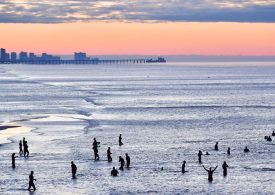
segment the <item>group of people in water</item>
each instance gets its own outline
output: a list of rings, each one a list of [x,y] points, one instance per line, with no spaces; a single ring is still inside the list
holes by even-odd
[[[25,158],[29,157],[29,151],[27,142],[25,138],[23,136],[23,140],[19,142],[19,152],[20,156],[23,154]],[[34,179],[34,173],[32,170],[29,176],[29,185],[28,190],[31,191],[31,187],[35,192],[36,188],[34,182],[37,179]],[[94,154],[94,158],[95,160],[99,160],[98,148],[100,143],[94,138],[93,146]],[[213,181],[213,174],[215,170],[216,170],[218,166],[212,169],[211,166],[208,170],[204,165],[202,166],[208,173],[208,181],[211,182]],[[71,161],[71,166],[72,178],[76,180],[77,167],[73,161]],[[119,161],[120,165],[119,170],[123,171],[124,170],[125,162],[124,158],[121,156],[119,156]],[[225,160],[222,165],[223,171],[223,175],[227,177],[227,171],[228,165]],[[127,152],[125,155],[126,163],[126,168],[130,168],[130,163],[131,161],[129,156]],[[107,153],[107,158],[108,162],[112,162],[111,152],[111,148],[109,147],[108,146]],[[15,160],[18,156],[14,153],[11,155],[12,161],[12,168],[15,168]],[[111,176],[118,176],[119,172],[118,171],[114,166],[111,172]],[[201,150],[199,150],[198,155],[198,161],[201,165],[202,161],[202,156],[203,154]],[[182,164],[182,173],[185,173],[186,161],[184,160]],[[123,146],[122,139],[122,134],[120,134],[119,137],[119,146]],[[219,142],[216,142],[214,148],[215,152],[219,150],[218,146]],[[246,145],[244,151],[245,153],[250,152],[250,151]],[[268,141],[272,140],[270,136],[265,136],[265,139]],[[228,146],[227,150],[227,154],[230,155],[231,154],[230,149]],[[272,136],[275,136],[275,132],[273,130]],[[205,155],[210,155],[207,151]],[[161,167],[161,170],[163,170],[163,167]]]
[[[271,136],[266,136],[263,138],[267,141],[270,141],[271,143],[272,140]],[[272,136],[275,136],[275,131],[273,131],[272,134]]]
[[[208,178],[209,182],[212,182],[213,180],[213,174],[214,172],[218,166],[216,166],[213,170],[211,167],[208,169],[206,169],[203,165],[203,167],[208,173]],[[229,167],[227,163],[226,162],[225,160],[224,163],[222,165],[223,171],[223,175],[226,176],[227,176],[227,168]],[[197,155],[198,155],[198,161],[201,165],[202,161],[202,156],[203,154],[201,150],[200,149]],[[186,161],[183,161],[182,166],[182,173],[183,173],[187,172],[185,171]],[[220,150],[218,148],[218,142],[216,142],[214,148],[215,152],[216,151]],[[250,151],[247,146],[245,146],[244,150],[244,154],[245,153],[251,152]],[[229,146],[227,149],[227,154],[229,155],[231,154],[231,150]],[[275,132],[273,130],[272,136],[275,136]],[[206,155],[210,155],[207,151],[205,154]],[[266,140],[266,137],[265,138]]]
[[[93,144],[94,157],[95,160],[99,160],[98,148],[100,143],[100,142],[97,141],[95,137],[94,139]],[[119,161],[120,165],[119,170],[124,170],[125,162],[124,158],[121,156],[119,156]],[[112,148],[108,147],[107,152],[107,158],[108,162],[112,162],[112,160],[111,153],[112,155],[111,149]],[[130,158],[127,152],[125,155],[126,163],[126,167],[129,168],[130,166]],[[114,166],[112,172],[111,170],[111,175],[113,176],[117,176],[119,172],[117,171],[115,167]],[[122,134],[120,134],[119,137],[119,146],[121,146],[123,145],[122,140]],[[73,172],[73,167],[72,169],[72,174]],[[74,176],[73,177],[74,179]]]
[[[23,154],[25,158],[28,158],[29,156],[29,149],[28,149],[29,147],[27,142],[24,136],[22,141],[21,139],[19,142],[19,154],[21,157]],[[36,181],[36,178],[35,180],[33,175],[34,173],[32,170],[29,176],[29,185],[28,189],[30,192],[32,187],[33,191],[37,190],[36,189],[35,184],[34,186],[34,181]],[[14,152],[11,156],[12,162],[12,167],[14,170],[16,166],[15,165],[15,159],[19,157],[15,155],[17,154],[15,153]]]
[[[24,136],[23,138],[23,142],[21,139],[19,142],[19,153],[20,157],[22,155],[24,155],[25,158],[29,157],[29,149],[28,149],[29,147],[25,138]],[[14,156],[17,154],[13,153],[11,156],[12,162],[12,168],[15,168],[15,159],[19,156]]]

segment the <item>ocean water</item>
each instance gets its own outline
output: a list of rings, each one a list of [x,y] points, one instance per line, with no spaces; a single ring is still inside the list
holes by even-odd
[[[76,65],[0,65],[0,121],[2,125],[18,125],[22,128],[0,130],[0,194],[28,194],[28,175],[33,169],[37,190],[34,194],[196,194],[275,194],[275,141],[269,142],[264,140],[264,135],[270,135],[275,128],[275,63],[243,63],[172,63],[161,64]],[[31,153],[29,158],[20,157],[16,159],[16,169],[11,169],[11,154],[18,151],[18,142],[25,135]],[[119,167],[118,156],[125,156],[127,152],[131,158],[131,169],[120,171],[118,177],[110,177],[112,166]],[[207,179],[207,173],[197,161],[197,150],[208,151],[210,156],[202,155],[202,163],[207,167],[218,167],[214,174],[214,181],[210,184]],[[93,161],[92,141],[95,136],[100,143],[99,151],[100,161]],[[78,168],[77,179],[71,179],[70,162],[74,161]],[[223,177],[221,164],[226,161],[229,166],[227,177]],[[108,164],[106,153],[107,147],[111,147],[113,162]],[[186,159],[186,173],[181,174],[181,162]],[[124,146],[118,146],[118,137],[121,132]],[[219,141],[219,151],[214,151],[214,143]],[[246,154],[242,151],[247,145],[251,152]],[[226,155],[227,147],[231,147],[231,156]]]

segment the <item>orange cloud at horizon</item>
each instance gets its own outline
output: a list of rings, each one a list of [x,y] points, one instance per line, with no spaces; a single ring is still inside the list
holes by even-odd
[[[182,22],[160,23],[130,23],[116,22],[112,23],[100,22],[93,23],[73,23],[51,24],[0,24],[0,47],[6,48],[9,52],[14,51],[18,52],[22,50],[30,52],[40,53],[45,52],[56,54],[71,54],[76,51],[84,51],[91,55],[135,54],[156,55],[187,55],[191,54],[212,55],[264,55],[266,56],[275,55],[275,23],[194,23]]]

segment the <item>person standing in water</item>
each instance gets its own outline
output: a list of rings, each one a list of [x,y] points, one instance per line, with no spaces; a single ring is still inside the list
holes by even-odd
[[[93,147],[94,152],[94,156],[95,160],[99,160],[98,150],[98,146],[100,143],[101,142],[97,142],[96,138],[94,138]]]
[[[120,155],[119,157],[119,161],[121,164],[119,169],[122,170],[124,169],[125,161]]]
[[[244,150],[245,154],[246,153],[251,151],[247,148],[247,145]]]
[[[32,170],[31,173],[29,176],[29,185],[28,190],[31,191],[32,186],[34,191],[36,190],[34,183],[34,181],[36,181],[36,179],[34,179],[34,175],[33,177],[34,172]]]
[[[19,151],[20,157],[23,153],[23,150],[22,145],[23,147],[22,142],[20,139],[19,144]]]
[[[185,171],[186,161],[183,161],[182,166],[182,173],[183,173],[187,172]]]
[[[115,168],[114,166],[113,169],[111,172],[111,176],[112,176],[116,177],[119,173]]]
[[[29,157],[29,148],[28,150],[29,147],[27,143],[27,141],[25,141],[24,153],[24,157]]]
[[[71,165],[72,177],[74,179],[76,179],[77,166],[75,165],[73,161],[71,161]]]
[[[218,150],[218,142],[217,141],[214,148],[217,152]]]
[[[201,157],[203,154],[201,150],[199,150],[198,155],[198,159],[199,163],[203,163],[201,161]]]
[[[272,134],[272,136],[275,136],[275,131],[273,131]]]
[[[107,152],[107,157],[109,162],[113,161],[112,160],[111,153],[112,155],[110,147],[108,147]]]
[[[129,168],[130,164],[130,158],[127,152],[126,155],[126,167]]]
[[[213,181],[213,174],[215,170],[216,170],[218,166],[217,166],[212,170],[211,166],[208,171],[203,165],[203,167],[208,173],[208,181],[211,182]]]
[[[16,154],[14,152],[11,156],[12,160],[12,168],[15,168],[15,158],[19,157],[14,155]]]
[[[122,140],[122,134],[120,134],[119,137],[119,146],[122,146],[123,145]]]
[[[25,139],[25,137],[23,137],[23,153],[25,158],[26,153],[25,149],[26,151],[26,147],[27,141]]]
[[[222,166],[223,170],[223,176],[227,176],[227,167],[229,167],[226,162],[225,160]]]
[[[232,154],[230,152],[230,147],[228,147],[227,152],[228,155]]]

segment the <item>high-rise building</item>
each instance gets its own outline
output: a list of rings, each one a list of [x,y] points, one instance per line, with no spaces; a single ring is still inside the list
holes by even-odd
[[[17,60],[17,56],[16,52],[11,52],[11,61],[16,61]]]
[[[29,60],[34,61],[36,60],[36,55],[33,53],[29,53]]]
[[[20,60],[23,61],[27,61],[28,60],[28,56],[27,52],[20,52],[19,57]]]
[[[78,52],[80,53],[75,52],[74,55],[74,60],[87,60],[86,53]]]
[[[5,55],[5,61],[9,61],[10,59],[10,55],[11,54],[7,53]]]
[[[6,55],[6,50],[3,48],[1,48],[0,53],[0,61],[5,61]]]

